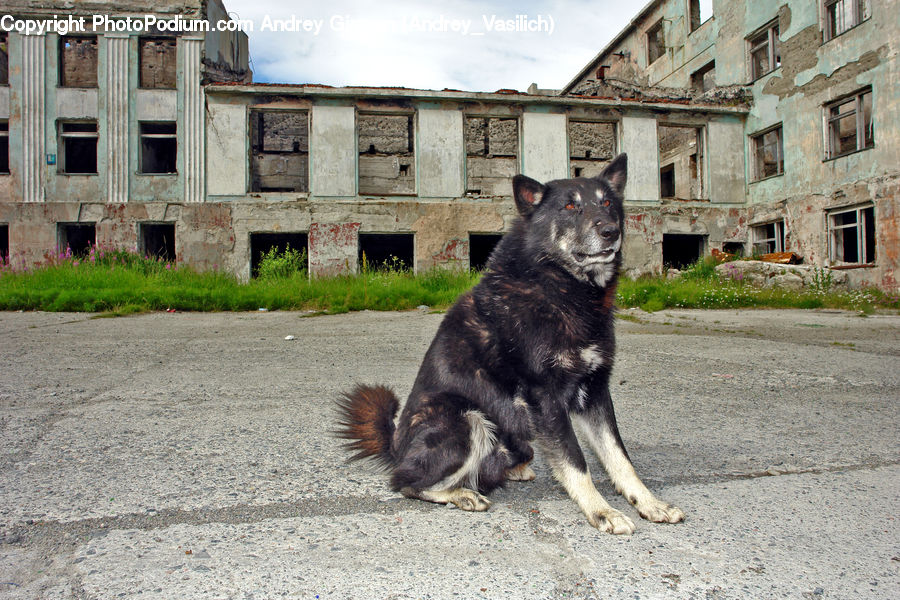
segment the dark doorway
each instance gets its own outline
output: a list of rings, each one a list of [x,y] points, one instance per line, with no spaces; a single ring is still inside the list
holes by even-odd
[[[293,250],[300,250],[308,253],[308,234],[300,232],[262,232],[250,234],[251,270],[251,277],[257,277],[259,273],[259,268],[262,257],[273,249],[279,254],[283,254],[288,247]]]
[[[96,235],[94,223],[58,223],[58,242],[60,253],[66,252],[67,248],[71,250],[72,254],[76,256],[85,256],[89,254],[91,247],[95,245]]]
[[[9,226],[5,223],[0,226],[0,262],[7,262],[9,258]]]
[[[496,245],[502,238],[502,234],[469,234],[470,259],[469,261],[471,270],[485,270],[488,260]]]
[[[661,168],[660,173],[660,196],[663,198],[671,198],[675,196],[675,176],[674,163]]]
[[[403,234],[359,234],[359,252],[358,256],[360,267],[364,265],[370,270],[414,270],[414,234],[405,233]]]
[[[687,234],[663,234],[663,263],[665,268],[671,268],[682,269],[698,261],[703,254],[705,246],[705,236],[701,235]]]
[[[141,249],[144,256],[148,256],[152,258],[158,258],[166,262],[173,262],[176,260],[175,241],[175,223],[143,223],[140,227]]]

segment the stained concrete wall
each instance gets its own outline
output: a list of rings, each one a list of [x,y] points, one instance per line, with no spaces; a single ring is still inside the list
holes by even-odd
[[[717,118],[709,121],[706,131],[709,148],[716,148],[715,152],[706,152],[708,190],[708,199],[714,203],[729,203],[744,202],[746,190],[745,179],[742,175],[744,171],[745,155],[742,151],[744,140],[744,125],[740,119]]]
[[[642,201],[656,202],[660,199],[659,178],[659,162],[657,126],[657,120],[653,117],[637,117],[623,116],[620,125],[620,152],[627,153],[628,157],[628,178],[625,190],[625,201]]]
[[[329,197],[355,196],[357,192],[357,164],[356,115],[354,106],[335,106],[317,104],[313,106],[310,139],[311,180],[311,190],[316,196]]]
[[[522,118],[522,173],[541,182],[568,177],[568,145],[566,133],[566,115],[561,113],[525,112]]]
[[[416,178],[419,182],[418,195],[423,198],[438,197],[455,197],[464,195],[465,167],[465,144],[463,138],[463,112],[420,107],[417,111],[417,173]]]
[[[216,103],[207,104],[207,126],[206,130],[207,140],[207,165],[208,179],[207,188],[208,200],[214,200],[215,196],[242,195],[248,191],[247,157],[248,153],[248,136],[241,133],[248,131],[248,111],[245,104]]]

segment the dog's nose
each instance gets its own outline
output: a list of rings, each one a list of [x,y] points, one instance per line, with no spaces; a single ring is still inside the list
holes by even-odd
[[[604,239],[611,240],[617,238],[619,235],[619,227],[614,223],[608,223],[606,224],[599,224],[599,233]]]

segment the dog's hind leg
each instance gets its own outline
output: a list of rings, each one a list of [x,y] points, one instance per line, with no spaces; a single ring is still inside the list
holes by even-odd
[[[627,454],[618,431],[608,387],[604,387],[585,412],[572,414],[572,419],[597,455],[617,490],[636,508],[642,518],[655,522],[677,523],[685,518],[682,510],[655,497],[639,478]]]

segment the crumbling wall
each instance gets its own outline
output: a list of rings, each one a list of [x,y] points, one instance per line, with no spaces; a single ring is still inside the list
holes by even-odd
[[[568,129],[570,164],[570,176],[575,177],[592,177],[598,175],[614,156],[615,152],[615,123],[577,121],[569,120]]]
[[[140,38],[139,45],[139,84],[141,88],[164,89],[176,89],[176,66],[177,42],[175,38]]]
[[[59,47],[59,84],[64,87],[97,87],[98,51],[98,40],[96,36],[86,37],[65,36],[60,38]]]
[[[358,114],[359,194],[384,195],[411,195],[416,194],[413,115]]]
[[[250,172],[251,191],[260,192],[307,192],[309,188],[309,140],[308,113],[304,111],[271,111],[260,110],[251,112],[250,120],[251,150]]]
[[[484,117],[466,117],[464,134],[466,149],[466,194],[474,196],[507,196],[511,194],[510,180],[518,171],[518,120],[514,118]]]

